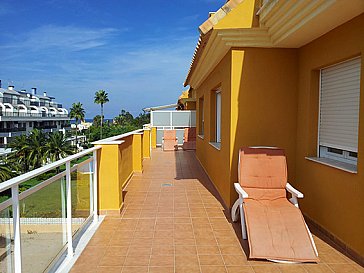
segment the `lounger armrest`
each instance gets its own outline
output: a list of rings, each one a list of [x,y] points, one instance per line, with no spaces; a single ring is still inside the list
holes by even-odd
[[[304,197],[303,193],[302,193],[293,187],[291,184],[287,183],[286,186],[286,190],[290,193],[297,198],[302,198]]]
[[[236,190],[240,197],[241,196],[242,198],[246,198],[248,197],[248,193],[241,187],[239,183],[234,183],[235,190]]]

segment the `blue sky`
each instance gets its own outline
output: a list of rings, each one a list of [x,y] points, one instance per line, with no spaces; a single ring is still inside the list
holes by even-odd
[[[209,11],[215,11],[224,4],[225,0],[143,0],[139,1],[113,0],[102,1],[90,0],[36,0],[28,1],[0,0],[0,54],[1,64],[0,77],[4,88],[10,83],[14,84],[16,90],[38,88],[39,92],[47,91],[49,95],[54,96],[58,102],[69,108],[73,102],[82,102],[86,111],[86,117],[91,118],[99,113],[99,107],[93,103],[94,92],[102,88],[109,93],[110,102],[105,105],[105,118],[117,116],[121,109],[125,109],[136,115],[145,107],[174,103],[183,89],[183,84],[198,37],[197,27],[207,18]]]

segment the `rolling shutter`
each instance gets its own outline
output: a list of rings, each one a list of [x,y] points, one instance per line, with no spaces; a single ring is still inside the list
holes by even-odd
[[[356,58],[321,70],[321,87],[320,98],[319,145],[348,151],[357,152],[358,146],[359,103],[360,93],[360,74],[361,58]]]

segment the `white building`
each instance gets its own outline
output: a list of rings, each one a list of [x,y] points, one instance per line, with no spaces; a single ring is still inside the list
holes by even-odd
[[[46,132],[53,132],[62,130],[64,133],[67,128],[70,128],[69,121],[70,120],[67,109],[63,108],[62,105],[55,102],[53,97],[48,96],[46,92],[38,96],[36,88],[32,88],[30,93],[25,90],[16,91],[12,85],[8,86],[8,88],[2,88],[0,79],[0,153],[5,151],[6,145],[11,142],[13,137],[27,133],[36,128]]]

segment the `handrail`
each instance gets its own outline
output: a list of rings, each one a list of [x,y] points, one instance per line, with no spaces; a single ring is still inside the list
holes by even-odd
[[[73,160],[77,159],[83,156],[99,149],[101,149],[101,146],[96,146],[91,148],[90,148],[78,153],[67,157],[49,164],[18,176],[8,180],[0,184],[0,192],[1,192],[10,188],[16,185],[18,185],[32,178],[51,170]]]
[[[131,135],[138,134],[143,132],[143,129],[139,129],[119,135],[107,138],[93,142],[90,144],[97,145],[108,144],[112,144],[113,141],[116,141],[129,136]],[[115,144],[117,144],[116,142]]]

